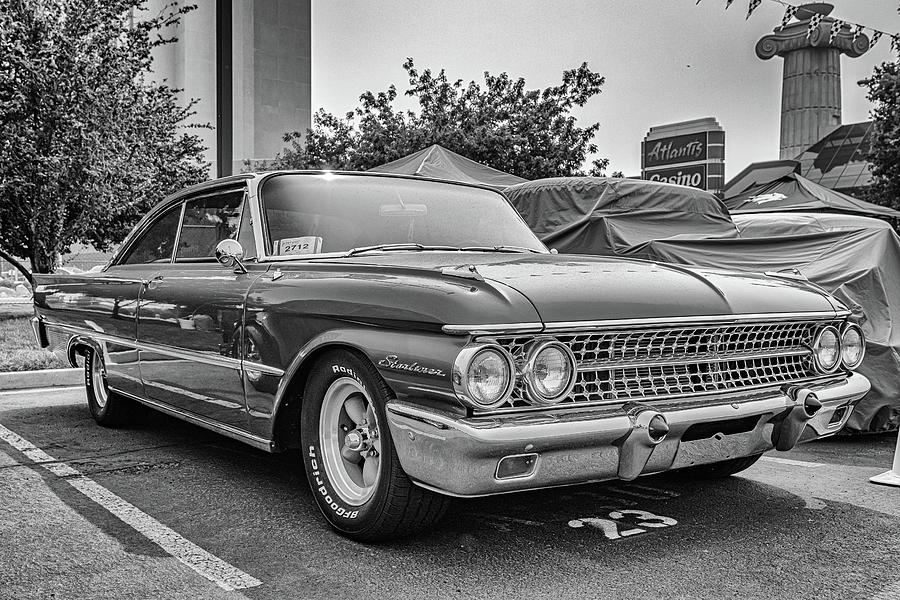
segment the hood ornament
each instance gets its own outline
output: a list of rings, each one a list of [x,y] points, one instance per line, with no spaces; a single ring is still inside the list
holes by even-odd
[[[473,280],[480,281],[484,281],[484,277],[478,272],[476,266],[470,264],[470,265],[451,267],[443,267],[441,270],[441,274],[447,276]]]
[[[770,277],[786,279],[798,281],[809,282],[809,278],[802,274],[800,270],[796,268],[788,268],[777,271],[768,271],[764,273],[766,276]]]

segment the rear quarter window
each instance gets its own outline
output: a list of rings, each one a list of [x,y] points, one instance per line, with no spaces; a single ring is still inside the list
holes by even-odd
[[[180,219],[182,205],[179,203],[165,212],[139,236],[136,242],[132,245],[119,264],[138,264],[171,262]]]

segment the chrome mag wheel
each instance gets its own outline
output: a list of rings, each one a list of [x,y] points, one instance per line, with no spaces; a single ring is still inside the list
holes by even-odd
[[[321,407],[319,427],[320,442],[327,473],[337,493],[343,501],[352,506],[360,506],[370,499],[375,492],[380,480],[382,449],[378,418],[372,400],[362,385],[352,377],[341,377],[331,383],[325,393]]]
[[[109,391],[107,383],[105,367],[101,353],[94,351],[91,354],[91,359],[89,367],[93,390],[94,400],[100,409],[105,408],[109,400]]]

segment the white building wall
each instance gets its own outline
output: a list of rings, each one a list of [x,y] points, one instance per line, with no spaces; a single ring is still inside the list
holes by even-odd
[[[232,34],[233,158],[231,173],[246,171],[245,161],[271,160],[285,146],[281,138],[285,132],[296,130],[305,131],[311,124],[311,15],[310,0],[232,0]],[[181,23],[167,32],[178,38],[177,42],[156,49],[153,54],[155,78],[181,90],[184,103],[195,97],[199,100],[193,122],[216,126],[216,0],[178,0],[178,4],[196,4],[197,8],[182,16]],[[191,132],[199,135],[207,148],[206,157],[211,164],[210,174],[214,177],[218,170],[216,151],[218,131],[192,128]],[[172,0],[149,0],[146,13],[157,14]]]

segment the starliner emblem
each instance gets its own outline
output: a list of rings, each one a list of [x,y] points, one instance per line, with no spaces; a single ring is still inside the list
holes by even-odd
[[[394,370],[444,377],[445,373],[443,370],[424,366],[416,362],[406,362],[400,361],[397,355],[388,355],[377,363],[378,365],[384,367]]]

